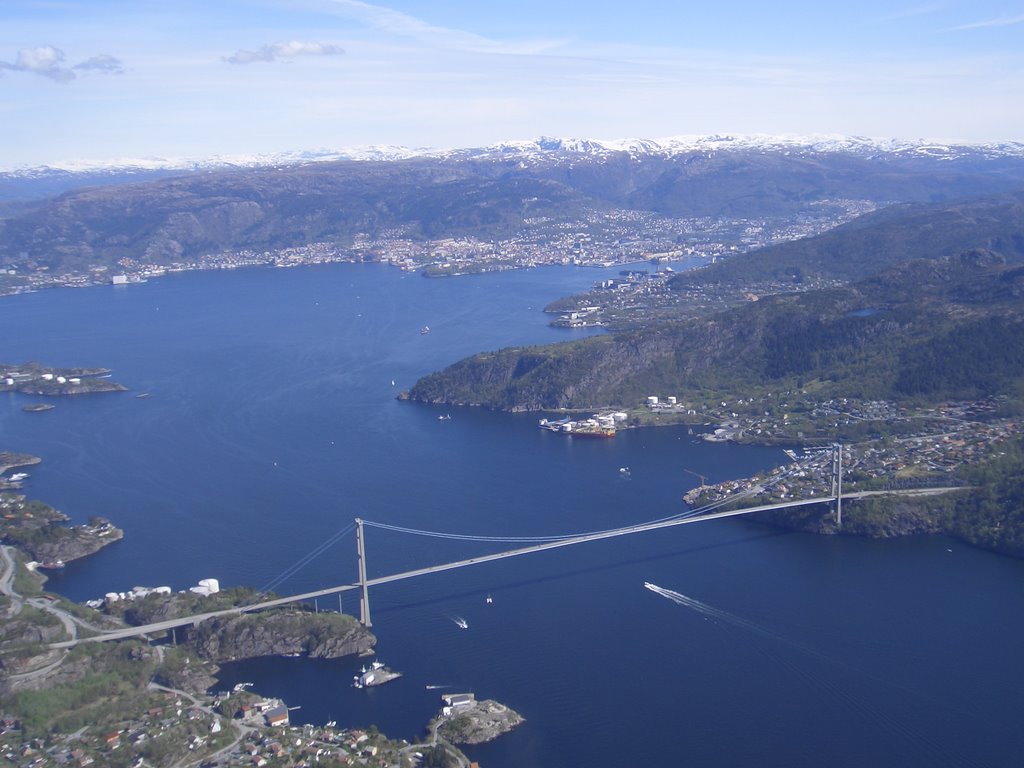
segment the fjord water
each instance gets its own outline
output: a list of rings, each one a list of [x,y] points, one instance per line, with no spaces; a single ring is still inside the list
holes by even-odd
[[[548,328],[540,307],[603,276],[599,271],[559,268],[430,281],[373,264],[186,274],[134,286],[51,291],[0,299],[3,361],[107,366],[132,392],[61,399],[53,412],[23,413],[26,396],[0,399],[0,448],[40,455],[26,490],[79,520],[103,514],[125,529],[125,539],[53,577],[49,586],[79,601],[139,584],[185,588],[208,576],[231,585],[265,586],[357,517],[406,526],[481,535],[547,535],[605,528],[676,514],[696,471],[718,481],[784,463],[781,450],[704,443],[680,428],[629,430],[608,441],[576,441],[536,429],[536,415],[429,407],[394,399],[418,377],[477,351],[578,337],[580,333]],[[352,690],[355,660],[260,659],[225,666],[222,682],[255,681],[259,691],[286,698],[295,722],[377,725],[392,737],[414,738],[439,706],[437,684],[506,702],[528,718],[520,730],[467,752],[488,768],[532,766],[711,765],[865,766],[1018,765],[1024,742],[1018,719],[1024,710],[1024,564],[938,537],[883,541],[796,534],[731,519],[556,550],[375,588],[371,595],[379,658],[406,674],[378,690]],[[367,530],[371,577],[503,548]],[[350,535],[275,588],[283,595],[355,579],[354,541]],[[646,581],[687,597],[685,605],[643,588]],[[319,609],[338,609],[336,598],[324,598]],[[358,607],[348,592],[344,610]]]

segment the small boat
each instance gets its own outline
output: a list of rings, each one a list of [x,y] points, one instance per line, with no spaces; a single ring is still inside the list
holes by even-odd
[[[468,622],[464,618],[456,616],[451,619],[456,625],[462,629],[468,629]]]
[[[296,658],[302,656],[302,652],[297,651],[295,652],[283,653],[279,655],[283,658]]]
[[[492,604],[493,602],[492,596],[488,594],[485,600],[486,604]]]
[[[437,416],[438,420],[444,421],[451,420],[451,415],[449,414],[444,414]]]
[[[420,330],[420,334],[423,335],[429,334],[430,330],[429,326],[424,325]]]

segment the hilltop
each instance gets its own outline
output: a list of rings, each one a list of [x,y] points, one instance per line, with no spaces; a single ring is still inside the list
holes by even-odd
[[[1012,261],[1024,260],[1024,190],[999,195],[964,199],[938,204],[901,204],[863,215],[826,233],[758,250],[739,258],[728,259],[695,271],[676,276],[669,284],[670,289],[683,290],[699,285],[724,285],[743,290],[756,290],[756,285],[776,281],[798,286],[805,281],[835,280],[845,282],[861,279],[905,261],[952,256],[972,248],[993,249]]]

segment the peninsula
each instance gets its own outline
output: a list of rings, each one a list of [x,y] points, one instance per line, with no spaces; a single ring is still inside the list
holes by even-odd
[[[874,493],[919,487],[959,489],[939,496],[871,495],[852,504],[844,531],[881,535],[941,531],[1004,553],[1024,556],[1024,512],[1018,501],[1024,494],[1020,457],[1024,441],[1024,252],[1014,235],[1024,220],[1024,194],[960,203],[909,208],[875,214],[821,236],[737,256],[708,267],[658,281],[623,280],[622,286],[584,296],[597,320],[620,327],[616,332],[555,345],[512,348],[478,354],[419,380],[402,398],[444,405],[473,405],[508,411],[580,412],[611,411],[627,414],[615,427],[686,424],[707,433],[707,439],[811,448],[846,443],[851,490]],[[771,516],[772,523],[835,533],[836,529],[788,511]],[[757,477],[703,489],[699,500],[718,501],[737,487],[755,488]],[[715,301],[693,301],[693,296],[715,297]]]
[[[19,548],[42,568],[61,568],[66,563],[89,555],[110,544],[123,538],[123,532],[104,518],[96,516],[90,518],[86,524],[67,526],[68,516],[44,503],[28,499],[22,494],[2,492],[0,496],[0,541]]]

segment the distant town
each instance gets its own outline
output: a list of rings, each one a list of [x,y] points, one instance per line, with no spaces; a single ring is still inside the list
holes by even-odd
[[[433,277],[450,276],[552,265],[603,267],[649,261],[656,264],[691,259],[714,261],[721,257],[817,234],[877,208],[871,201],[838,199],[821,202],[809,212],[777,218],[668,217],[645,211],[620,210],[587,212],[582,218],[558,220],[545,216],[526,219],[525,227],[503,239],[486,240],[471,236],[425,239],[413,236],[410,225],[381,231],[375,234],[361,233],[344,242],[317,242],[294,247],[262,250],[242,249],[206,254],[196,258],[157,264],[138,258],[122,258],[115,267],[94,266],[85,272],[56,273],[43,265],[31,270],[12,264],[0,265],[0,296],[54,287],[82,287],[105,284],[125,285],[179,272],[264,266],[293,267],[311,264],[377,262]]]

